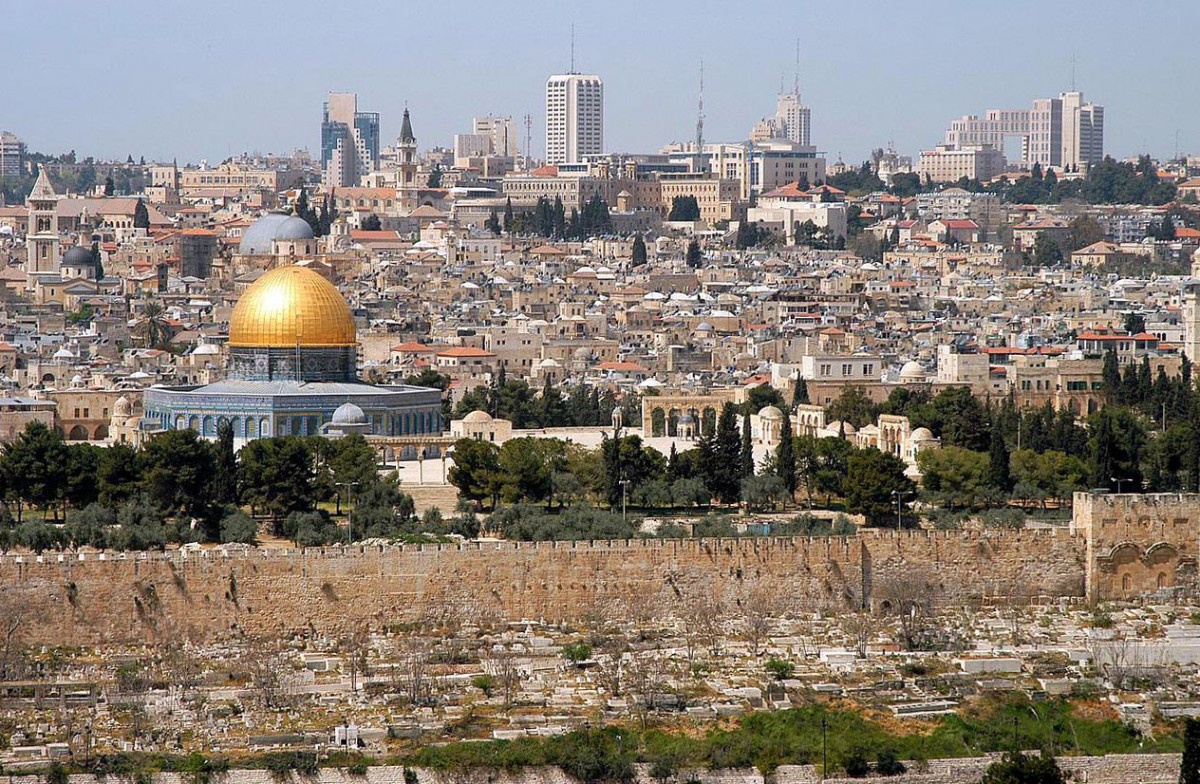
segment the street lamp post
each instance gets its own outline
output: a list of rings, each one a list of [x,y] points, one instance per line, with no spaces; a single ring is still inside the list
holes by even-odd
[[[896,499],[897,513],[897,531],[901,530],[902,526],[902,509],[901,500],[904,494],[899,490],[893,490],[891,495]]]
[[[627,524],[627,490],[630,480],[622,479],[618,481],[622,488],[622,520],[623,526]]]
[[[1121,490],[1123,483],[1131,481],[1131,480],[1124,478],[1112,477],[1111,479],[1117,486],[1117,494],[1121,494]]]

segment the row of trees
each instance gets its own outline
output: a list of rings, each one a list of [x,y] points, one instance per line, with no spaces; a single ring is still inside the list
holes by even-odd
[[[293,436],[253,440],[235,455],[231,428],[223,425],[215,442],[201,440],[194,431],[169,431],[149,440],[137,450],[123,444],[104,447],[88,444],[68,444],[42,423],[32,423],[0,453],[0,474],[5,522],[0,528],[0,545],[22,544],[40,550],[48,547],[85,545],[137,549],[162,546],[169,541],[253,541],[258,525],[239,508],[268,519],[276,532],[304,544],[318,544],[339,538],[337,526],[317,504],[350,496],[354,500],[357,538],[394,535],[410,532],[406,526],[414,522],[412,499],[401,492],[395,479],[378,475],[374,452],[358,434],[341,439]],[[41,520],[28,519],[29,508],[42,511]]]
[[[531,235],[556,239],[582,239],[610,233],[612,228],[609,204],[598,194],[594,194],[580,210],[573,207],[568,215],[561,198],[556,195],[553,201],[545,197],[540,197],[533,211],[515,211],[510,197],[506,202],[502,222],[500,215],[493,209],[484,226],[498,236],[503,232],[518,235]]]
[[[310,203],[306,187],[302,185],[293,207],[294,215],[303,218],[311,227],[315,236],[320,237],[328,235],[334,222],[338,216],[336,204],[330,199],[329,195],[325,195],[319,209]],[[378,217],[374,228],[378,229]],[[364,223],[364,229],[368,227]]]
[[[613,410],[620,406],[624,422],[634,423],[640,421],[641,413],[640,398],[636,395],[627,395],[619,400],[611,390],[580,384],[572,386],[565,397],[561,388],[546,381],[539,396],[524,379],[509,379],[502,368],[491,385],[477,387],[464,394],[453,410],[453,418],[460,419],[474,411],[484,411],[495,417],[510,420],[517,429],[533,428],[601,426],[610,424]]]

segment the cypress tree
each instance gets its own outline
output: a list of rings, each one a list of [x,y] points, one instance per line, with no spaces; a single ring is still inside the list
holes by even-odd
[[[631,265],[635,267],[645,264],[647,260],[647,251],[645,242],[641,234],[637,234],[634,238],[632,246],[631,259]]]
[[[755,472],[755,467],[753,455],[753,447],[750,415],[747,413],[742,416],[742,425],[739,458],[739,469],[741,478],[753,476]]]
[[[139,198],[136,203],[134,217],[134,228],[149,229],[150,222],[147,208],[143,201]]]
[[[785,413],[780,430],[780,442],[776,451],[776,463],[775,467],[777,474],[785,484],[790,496],[794,497],[797,487],[797,464],[794,446],[793,433],[790,414]]]
[[[810,400],[806,381],[803,377],[798,376],[793,398],[793,409],[800,405],[806,405],[810,404]]]
[[[994,424],[991,431],[989,451],[988,484],[1000,491],[1007,494],[1012,488],[1012,484],[1009,451],[998,419]]]
[[[213,500],[222,504],[236,504],[238,500],[237,493],[237,465],[234,450],[234,436],[231,424],[227,421],[222,421],[218,427],[218,438],[215,445],[214,464],[216,469],[213,477],[212,488]]]
[[[503,217],[503,229],[505,233],[512,233],[514,225],[515,217],[511,197],[507,197]]]

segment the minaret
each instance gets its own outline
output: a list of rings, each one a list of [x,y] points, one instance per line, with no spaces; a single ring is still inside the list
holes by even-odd
[[[30,291],[35,288],[34,282],[39,274],[58,273],[60,268],[60,243],[57,228],[56,205],[59,198],[50,182],[45,167],[41,165],[38,178],[27,200],[29,212],[28,230],[26,239],[27,257],[25,268],[27,279],[27,287]]]

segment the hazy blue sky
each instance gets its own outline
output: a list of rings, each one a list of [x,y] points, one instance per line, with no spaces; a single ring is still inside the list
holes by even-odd
[[[420,147],[448,144],[478,113],[533,115],[535,155],[542,152],[544,78],[568,67],[570,24],[576,24],[576,70],[600,74],[606,89],[606,148],[616,151],[653,151],[666,142],[694,137],[698,60],[705,60],[705,140],[743,140],[757,119],[772,113],[781,75],[792,82],[795,39],[800,38],[803,100],[812,107],[814,142],[832,158],[861,161],[871,148],[893,140],[901,152],[913,154],[940,141],[949,119],[993,107],[1019,107],[1069,88],[1073,52],[1079,89],[1106,108],[1106,151],[1118,157],[1144,151],[1166,156],[1178,149],[1200,154],[1200,1],[1131,2],[1127,0],[964,2],[809,2],[805,0],[686,2],[627,1],[349,2],[345,0],[207,1],[6,0],[0,128],[15,131],[35,150],[100,156],[146,155],[147,159],[219,160],[242,151],[318,150],[321,104],[328,91],[357,91],[360,109],[381,112],[384,141],[394,141],[407,101]]]

